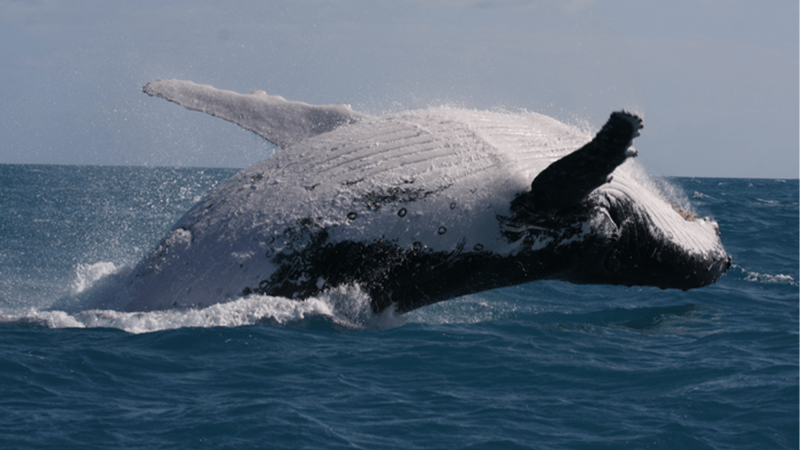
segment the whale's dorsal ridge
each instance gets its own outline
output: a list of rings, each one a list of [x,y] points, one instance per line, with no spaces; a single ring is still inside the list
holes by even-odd
[[[163,98],[189,109],[206,113],[234,123],[283,148],[311,137],[328,132],[342,125],[354,123],[365,116],[353,111],[347,103],[316,106],[301,102],[289,101],[280,96],[268,95],[264,90],[256,90],[249,94],[241,94],[183,80],[168,79],[154,81],[144,86],[143,91],[149,95]]]

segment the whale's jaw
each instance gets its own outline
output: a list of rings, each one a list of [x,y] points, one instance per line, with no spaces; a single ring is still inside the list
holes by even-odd
[[[731,259],[720,242],[717,223],[708,218],[687,220],[674,210],[670,203],[651,193],[629,188],[627,170],[620,170],[616,180],[595,191],[578,204],[555,212],[538,210],[530,204],[524,194],[518,197],[512,205],[512,217],[499,217],[504,235],[509,242],[521,246],[517,254],[518,264],[525,266],[528,279],[516,279],[516,283],[541,279],[553,279],[579,284],[597,284],[652,287],[687,290],[706,286],[718,280],[730,267]]]
[[[626,195],[616,192],[600,196],[609,217],[617,230],[614,242],[595,271],[585,271],[581,280],[571,280],[578,283],[609,284],[631,286],[652,286],[664,289],[676,289],[687,290],[707,286],[717,281],[730,267],[731,259],[720,242],[718,224],[709,218],[687,220],[665,204],[644,206],[641,200],[635,201]]]

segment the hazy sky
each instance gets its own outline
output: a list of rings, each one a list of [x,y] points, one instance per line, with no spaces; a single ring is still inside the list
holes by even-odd
[[[641,161],[650,171],[660,175],[798,178],[799,160],[798,1],[792,0],[591,1],[527,0],[466,1],[446,0],[225,1],[152,1],[118,2],[103,0],[0,1],[0,163],[115,164],[247,167],[272,151],[266,142],[234,125],[143,94],[140,87],[154,79],[179,78],[245,93],[259,89],[291,99],[317,104],[348,102],[357,110],[373,114],[445,104],[470,108],[534,111],[597,130],[613,110],[630,109],[644,115],[645,129],[636,142]]]

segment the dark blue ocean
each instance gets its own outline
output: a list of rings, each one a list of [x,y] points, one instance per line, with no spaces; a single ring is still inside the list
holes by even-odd
[[[417,310],[391,326],[359,328],[325,309],[325,298],[303,305],[267,297],[204,310],[139,313],[51,309],[58,302],[80,302],[81,296],[135,264],[190,206],[236,171],[225,169],[0,165],[0,449],[90,448],[471,449],[798,449],[798,248],[798,180],[673,178],[665,180],[684,194],[698,214],[715,218],[734,265],[717,284],[689,292],[540,282],[473,295]]]

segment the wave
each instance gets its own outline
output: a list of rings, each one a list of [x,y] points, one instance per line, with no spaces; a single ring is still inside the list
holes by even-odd
[[[773,275],[771,274],[764,274],[747,270],[737,264],[733,264],[729,273],[738,279],[743,279],[744,281],[768,284],[781,284],[795,286],[799,285],[792,275],[782,274]]]

